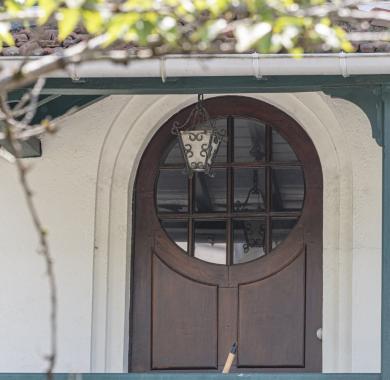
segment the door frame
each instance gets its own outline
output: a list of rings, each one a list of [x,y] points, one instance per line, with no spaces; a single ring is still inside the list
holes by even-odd
[[[211,118],[228,117],[227,116],[252,118],[272,127],[283,137],[294,151],[304,171],[305,195],[302,211],[297,223],[284,242],[263,258],[242,264],[229,266],[211,264],[185,255],[171,241],[164,231],[159,221],[156,200],[158,175],[160,166],[167,149],[175,139],[171,132],[173,123],[183,124],[193,108],[193,104],[181,110],[164,123],[156,132],[142,156],[136,178],[134,192],[134,223],[133,228],[134,250],[132,270],[132,307],[130,319],[129,358],[129,371],[143,367],[142,371],[153,371],[150,353],[152,349],[153,304],[151,293],[153,278],[151,269],[154,252],[171,268],[186,268],[186,276],[195,281],[223,286],[243,284],[271,276],[275,268],[284,268],[296,258],[299,253],[305,255],[306,268],[310,268],[305,273],[305,287],[304,368],[288,368],[290,372],[301,372],[322,370],[322,343],[320,346],[315,335],[318,328],[322,326],[322,301],[323,297],[322,270],[323,181],[321,163],[313,143],[302,127],[293,119],[281,110],[267,103],[249,97],[228,95],[210,98],[204,101]],[[272,371],[272,368],[257,368],[256,371]],[[158,248],[165,245],[165,249]],[[133,356],[136,363],[132,363]],[[303,240],[305,247],[301,246]]]

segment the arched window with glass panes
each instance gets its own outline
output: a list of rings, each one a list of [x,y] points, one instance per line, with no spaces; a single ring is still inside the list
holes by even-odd
[[[159,174],[156,186],[156,208],[161,225],[171,240],[182,249],[183,253],[203,261],[230,266],[263,258],[284,241],[296,224],[302,212],[305,195],[305,180],[302,165],[290,144],[271,124],[258,119],[231,115],[215,119],[216,127],[226,136],[216,155],[212,177],[200,172],[189,178],[185,169],[185,162],[176,139],[167,148],[159,167]]]

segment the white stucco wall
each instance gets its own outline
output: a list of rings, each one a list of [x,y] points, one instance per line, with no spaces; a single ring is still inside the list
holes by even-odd
[[[130,195],[138,163],[144,149],[153,134],[166,119],[182,107],[195,101],[195,96],[146,96],[112,96],[68,118],[58,133],[43,139],[43,158],[28,161],[33,167],[30,176],[42,218],[48,227],[59,287],[59,346],[57,372],[125,371],[128,342],[129,271],[130,259],[131,218]],[[295,118],[311,137],[319,153],[324,173],[324,371],[380,371],[380,299],[381,151],[372,138],[368,120],[362,111],[352,104],[316,93],[251,95],[274,104]],[[0,372],[40,371],[44,369],[43,357],[48,348],[48,296],[43,261],[35,252],[37,244],[13,166],[0,160],[0,171],[3,179],[0,189],[0,290]]]
[[[90,371],[92,285],[96,176],[101,146],[110,124],[124,102],[117,98],[111,98],[82,111],[64,122],[58,133],[52,137],[48,136],[43,139],[43,158],[28,160],[31,167],[30,180],[35,193],[38,208],[49,233],[50,244],[55,263],[59,299],[58,356],[57,371]],[[43,259],[36,253],[37,242],[15,172],[15,168],[1,159],[0,172],[3,178],[0,188],[0,333],[0,372],[43,371],[46,365],[43,358],[48,352],[48,290]]]

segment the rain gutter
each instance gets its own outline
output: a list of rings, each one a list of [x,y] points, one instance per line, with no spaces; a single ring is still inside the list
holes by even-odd
[[[304,54],[299,58],[286,54],[226,54],[204,55],[170,55],[159,58],[143,59],[133,59],[127,65],[115,63],[108,60],[104,60],[84,63],[70,67],[68,71],[62,70],[46,75],[50,78],[71,78],[75,80],[79,78],[116,78],[161,77],[163,81],[171,77],[244,76],[252,76],[259,78],[266,76],[280,76],[339,75],[345,77],[357,75],[377,75],[390,74],[390,53],[314,54]],[[16,68],[24,61],[24,57],[0,57],[0,65],[7,70],[12,70]],[[33,59],[43,59],[47,57],[38,57]]]

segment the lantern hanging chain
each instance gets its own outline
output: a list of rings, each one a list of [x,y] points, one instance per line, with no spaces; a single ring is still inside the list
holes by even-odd
[[[173,135],[178,135],[181,130],[190,129],[195,129],[204,123],[205,125],[204,129],[210,129],[213,131],[217,132],[220,137],[225,135],[221,132],[216,130],[215,126],[215,122],[212,121],[207,110],[204,105],[204,94],[198,94],[198,99],[197,103],[190,113],[187,119],[181,125],[179,121],[173,122],[173,126],[171,131]]]

